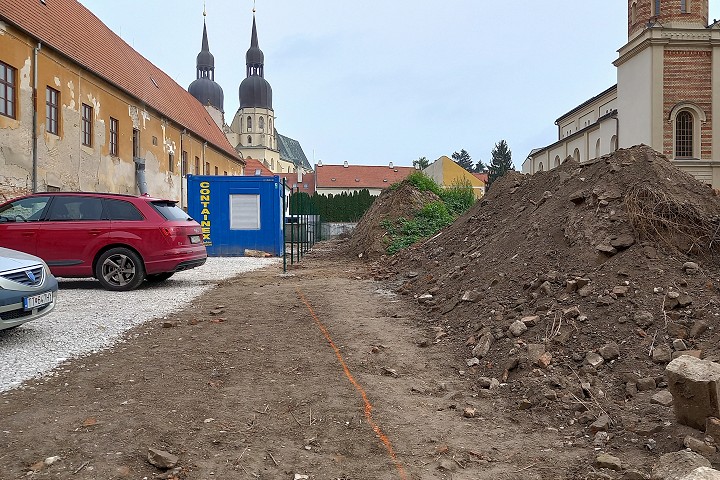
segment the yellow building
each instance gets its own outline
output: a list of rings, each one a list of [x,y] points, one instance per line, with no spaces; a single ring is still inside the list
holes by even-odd
[[[452,187],[454,185],[467,183],[472,186],[475,196],[479,199],[484,195],[485,189],[485,183],[468,171],[461,167],[447,156],[442,156],[422,171],[439,185],[444,188]]]
[[[76,0],[0,0],[0,200],[35,191],[95,191],[149,195],[184,201],[184,178],[185,174],[242,175],[244,163],[203,105],[167,75],[133,49]]]

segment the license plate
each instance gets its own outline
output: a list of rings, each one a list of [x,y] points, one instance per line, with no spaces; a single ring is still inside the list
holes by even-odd
[[[25,310],[30,310],[49,304],[53,301],[53,292],[45,292],[45,293],[23,298]]]
[[[200,235],[192,235],[188,238],[190,238],[190,243],[193,244],[200,244],[202,240]]]

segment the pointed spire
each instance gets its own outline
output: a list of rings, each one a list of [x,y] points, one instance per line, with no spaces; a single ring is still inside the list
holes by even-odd
[[[251,44],[251,48],[259,48],[259,44],[258,40],[256,22],[255,15],[253,15],[253,24],[252,29]]]
[[[202,42],[202,46],[201,51],[205,52],[209,52],[209,44],[207,34],[207,29],[205,21],[204,22],[203,33]]]

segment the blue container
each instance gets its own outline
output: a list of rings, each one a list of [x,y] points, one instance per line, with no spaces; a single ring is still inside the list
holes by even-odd
[[[210,256],[245,256],[245,249],[260,250],[279,257],[283,252],[283,190],[279,176],[203,176],[187,175],[187,190],[188,212],[202,226],[205,245]]]

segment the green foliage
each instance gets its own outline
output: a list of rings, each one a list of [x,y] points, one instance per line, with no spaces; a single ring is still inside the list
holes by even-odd
[[[380,224],[388,233],[389,243],[387,251],[392,254],[413,244],[419,240],[429,237],[450,224],[461,214],[465,212],[475,201],[475,197],[471,183],[466,179],[455,182],[451,187],[444,189],[440,187],[430,178],[419,172],[415,172],[406,179],[421,191],[432,191],[439,196],[441,200],[428,203],[411,220],[400,218],[395,222],[385,221]]]
[[[426,168],[430,165],[430,161],[427,158],[423,156],[412,162],[414,167],[420,169],[418,170],[422,170]]]
[[[471,157],[467,151],[463,149],[459,152],[453,152],[452,157],[453,161],[463,168],[469,172],[473,172],[474,164]]]
[[[514,169],[511,156],[511,152],[505,140],[502,140],[496,144],[492,151],[492,160],[489,168],[488,189],[492,183],[507,172]]]
[[[409,220],[401,218],[394,225],[392,222],[386,221],[381,224],[388,232],[391,238],[391,242],[387,250],[389,254],[393,254],[402,249],[406,248],[419,240],[430,236],[450,224],[454,219],[443,201],[435,201],[427,204],[416,214],[414,220]]]
[[[445,203],[451,215],[458,216],[466,211],[475,203],[476,199],[472,185],[468,179],[460,179],[456,181],[449,187],[443,190],[440,195],[441,198]]]
[[[372,204],[377,197],[370,195],[368,188],[363,190],[349,194],[345,192],[335,195],[316,194],[311,196],[304,192],[294,193],[290,198],[290,215],[304,214],[320,215],[322,222],[353,222],[358,221]]]
[[[425,174],[419,171],[416,171],[407,176],[405,180],[414,186],[421,191],[429,191],[434,193],[439,196],[441,195],[442,189],[434,180]],[[393,187],[396,188],[401,184],[394,184]]]

